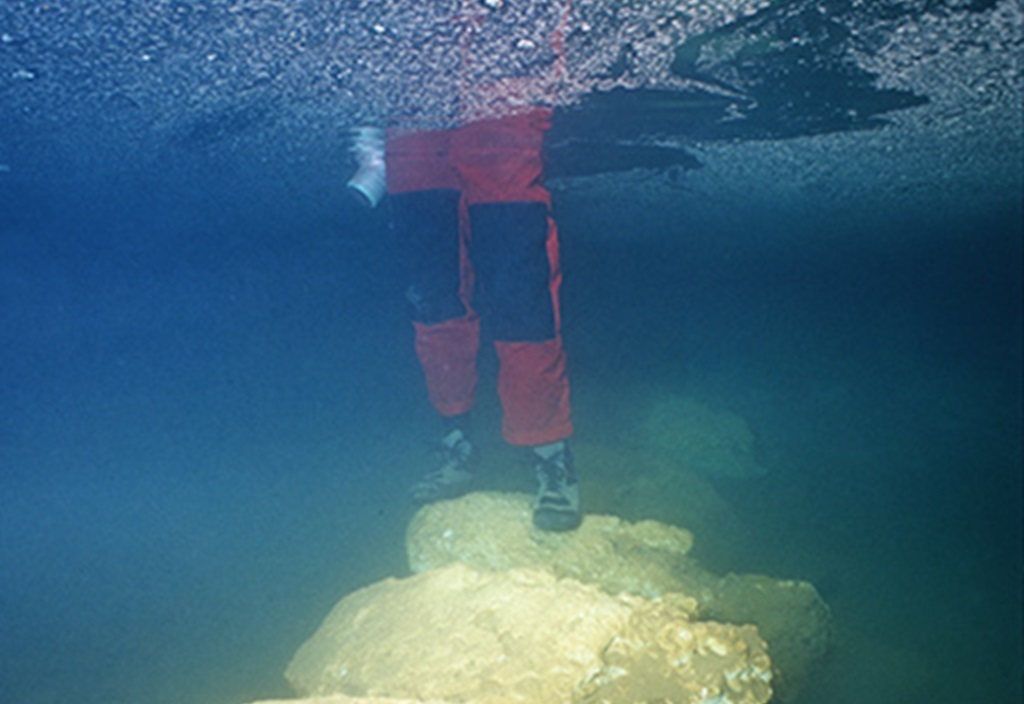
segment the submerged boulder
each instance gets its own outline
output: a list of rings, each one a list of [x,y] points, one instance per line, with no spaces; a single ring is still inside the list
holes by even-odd
[[[814,667],[823,661],[833,641],[832,615],[828,607],[812,584],[801,580],[782,580],[754,574],[729,574],[716,578],[699,605],[700,617],[732,623],[755,623],[760,633],[770,645],[770,651],[776,674],[774,684],[779,700],[789,700],[803,688]]]
[[[386,697],[356,697],[345,695],[329,695],[300,698],[265,700],[260,700],[249,704],[449,704],[438,700],[428,700]]]
[[[573,444],[578,466],[584,474],[584,504],[590,513],[613,515],[631,521],[653,520],[666,525],[683,526],[701,538],[693,551],[702,559],[728,565],[743,551],[748,536],[743,522],[732,506],[722,498],[708,476],[692,469],[679,459],[669,454],[631,447],[625,443],[596,443],[580,441]]]
[[[746,420],[733,411],[713,409],[691,398],[670,394],[654,402],[639,432],[639,442],[654,453],[670,455],[691,469],[709,475],[741,478],[762,476],[768,472],[755,458],[756,439]]]
[[[464,562],[482,570],[497,571],[523,567],[543,567],[560,577],[568,577],[599,586],[610,595],[625,592],[647,597],[682,591],[677,574],[693,544],[693,536],[689,531],[653,521],[631,523],[612,516],[587,515],[579,528],[573,532],[555,533],[534,529],[531,519],[531,498],[524,494],[489,492],[470,494],[453,501],[430,504],[416,513],[407,530],[406,545],[409,567],[418,574],[454,562]]]
[[[423,507],[409,525],[406,542],[410,567],[415,572],[425,572],[455,563],[465,563],[481,570],[497,571],[523,568],[544,569],[561,578],[569,578],[595,586],[611,596],[626,593],[652,599],[678,593],[692,599],[699,619],[710,619],[737,624],[754,624],[769,645],[773,663],[783,685],[779,693],[785,699],[797,693],[808,673],[828,650],[831,637],[831,613],[811,583],[793,580],[778,580],[759,575],[714,575],[689,555],[694,539],[688,531],[653,521],[632,523],[610,516],[587,515],[579,529],[568,533],[548,533],[531,527],[531,497],[523,494],[477,493]]]
[[[628,594],[610,595],[594,586],[570,579],[559,579],[544,569],[516,569],[487,573],[456,562],[406,579],[387,579],[343,598],[311,639],[301,647],[286,671],[287,679],[302,696],[345,695],[467,702],[479,704],[563,704],[570,701],[633,704],[638,701],[669,701],[675,704],[695,704],[718,699],[739,704],[760,704],[771,699],[771,662],[755,627],[694,621],[696,602],[678,593],[651,600]]]

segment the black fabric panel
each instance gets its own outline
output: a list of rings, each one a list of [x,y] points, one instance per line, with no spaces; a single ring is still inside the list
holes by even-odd
[[[477,274],[475,306],[485,317],[497,341],[545,341],[555,337],[554,309],[549,286],[550,266],[546,246],[548,227],[546,204],[537,202],[491,203],[471,205],[469,211],[472,236],[471,252],[473,264]]]
[[[413,320],[428,324],[438,323],[465,315],[466,310],[458,295],[460,281],[458,218],[459,192],[455,190],[440,189],[390,195],[393,219],[401,243],[409,260],[409,286],[406,293]]]

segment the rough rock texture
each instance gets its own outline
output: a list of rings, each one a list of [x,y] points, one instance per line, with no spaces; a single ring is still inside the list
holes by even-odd
[[[729,574],[715,580],[700,607],[700,617],[732,623],[754,623],[770,646],[771,657],[776,667],[775,689],[780,698],[787,699],[802,689],[813,666],[821,661],[828,652],[833,635],[831,613],[813,585],[805,581],[795,580],[779,580],[760,575],[745,575]]]
[[[730,505],[722,499],[705,475],[690,468],[677,457],[629,447],[624,443],[599,444],[579,441],[573,447],[578,466],[585,475],[583,490],[587,510],[593,513],[614,515],[632,521],[651,519],[667,524],[686,527],[701,538],[694,551],[704,560],[716,559],[729,564],[731,553],[745,540],[743,524]],[[505,470],[514,474],[517,467]]]
[[[650,520],[673,526],[683,526],[699,537],[691,553],[704,563],[717,566],[733,564],[744,553],[748,536],[745,525],[733,507],[718,493],[709,476],[689,468],[677,458],[664,453],[657,454],[624,440],[615,440],[614,430],[592,432],[591,437],[607,436],[607,443],[574,439],[573,448],[577,466],[584,476],[582,488],[584,503],[588,513],[615,516],[631,522]],[[524,461],[522,453],[499,446],[486,447],[486,467],[481,468],[480,489],[510,492],[533,492],[535,485],[530,463]],[[421,454],[409,454],[410,478],[418,470]],[[636,417],[629,419],[629,429],[636,426]]]
[[[517,571],[508,574],[482,573],[458,564],[406,579],[382,581],[344,598],[330,613],[317,633],[299,650],[286,672],[286,679],[302,694],[344,693],[432,698],[460,697],[490,701],[493,692],[513,702],[519,696],[523,701],[571,690],[583,673],[598,666],[597,652],[626,624],[630,611],[627,602],[604,595],[594,587],[575,582],[558,582],[551,574],[538,570]]]
[[[343,694],[357,696],[435,699],[483,704],[576,702],[622,704],[663,699],[678,704],[698,704],[726,694],[736,704],[766,703],[771,697],[771,665],[763,644],[754,627],[692,621],[696,602],[676,593],[653,601],[626,594],[612,596],[575,580],[557,579],[544,569],[481,572],[457,563],[401,580],[385,580],[346,597],[331,612],[317,633],[299,650],[285,674],[295,689],[302,695]]]
[[[297,699],[289,699],[261,700],[249,704],[448,704],[439,700],[429,700],[383,697],[355,697],[344,695],[333,695],[322,697],[312,697]]]
[[[579,529],[569,533],[551,533],[534,529],[531,520],[531,500],[526,494],[472,493],[456,501],[430,505],[417,513],[408,527],[406,545],[410,568],[417,574],[458,560],[490,572],[520,567],[545,566],[558,575],[597,585],[610,594],[625,592],[650,597],[681,590],[674,574],[694,543],[689,531],[651,521],[644,521],[633,524],[611,516],[588,515]]]
[[[645,603],[634,610],[626,629],[609,643],[602,653],[602,667],[577,688],[574,701],[590,703],[607,702],[670,702],[676,704],[687,702],[727,702],[738,704],[761,701],[771,697],[771,663],[754,626],[733,627],[713,622],[692,622],[692,601],[680,595],[667,595],[661,599]]]
[[[786,698],[796,693],[810,670],[827,651],[831,637],[830,613],[811,583],[778,580],[756,575],[715,576],[687,555],[693,541],[689,532],[650,521],[632,524],[613,517],[588,515],[578,531],[555,535],[533,529],[530,520],[531,497],[518,494],[479,493],[423,507],[410,523],[406,540],[411,569],[419,573],[459,561],[484,570],[543,567],[560,577],[568,577],[597,586],[611,595],[626,592],[650,598],[671,594],[684,594],[696,601],[699,617],[755,626],[770,645],[773,663],[782,683],[779,695]]]

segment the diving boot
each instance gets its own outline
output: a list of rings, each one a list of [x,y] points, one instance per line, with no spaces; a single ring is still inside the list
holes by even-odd
[[[434,468],[411,487],[410,494],[415,503],[427,503],[460,496],[469,490],[476,476],[477,452],[467,435],[459,428],[454,428],[444,435],[434,450],[433,464]]]
[[[533,509],[533,524],[541,530],[558,532],[574,530],[579,526],[582,520],[579,485],[573,462],[573,456],[570,448],[564,440],[532,448],[536,459],[535,470],[539,486]]]

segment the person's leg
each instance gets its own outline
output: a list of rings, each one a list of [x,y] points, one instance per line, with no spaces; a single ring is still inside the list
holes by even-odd
[[[389,135],[387,150],[388,187],[394,221],[410,265],[410,284],[407,290],[414,325],[416,353],[423,368],[429,399],[443,420],[437,459],[421,481],[411,489],[414,500],[427,501],[458,495],[467,489],[475,466],[475,452],[469,438],[468,415],[474,402],[477,379],[476,357],[479,345],[479,321],[469,304],[472,274],[466,254],[464,217],[458,178],[449,161],[449,132],[434,131]]]
[[[538,110],[527,114],[468,125],[453,135],[453,162],[461,175],[472,235],[472,257],[477,275],[477,304],[490,323],[500,363],[498,388],[503,407],[503,436],[512,444],[534,448],[540,489],[534,511],[534,523],[547,530],[574,529],[581,521],[578,484],[567,442],[572,432],[564,351],[559,329],[558,291],[561,279],[558,256],[557,229],[550,213],[550,195],[543,185],[542,139],[550,123],[550,111]]]
[[[567,439],[572,433],[564,349],[558,330],[557,295],[560,278],[557,267],[557,232],[544,204],[539,202],[471,204],[470,217],[473,234],[473,257],[478,276],[477,301],[489,324],[500,362],[498,389],[503,407],[503,435],[509,443],[518,446],[535,446]]]

